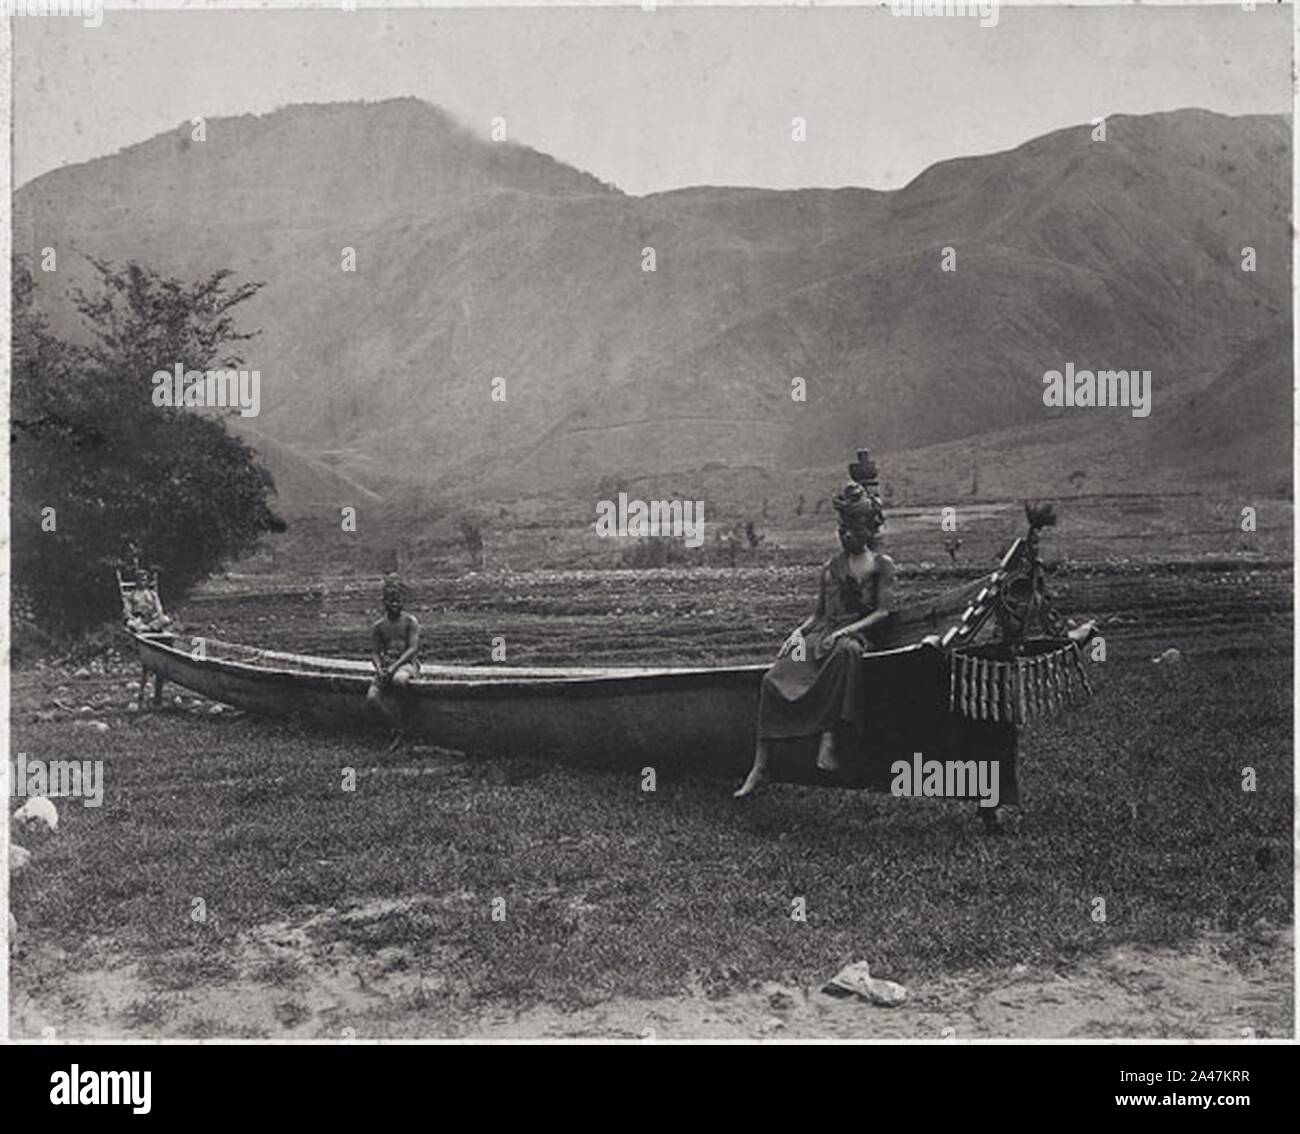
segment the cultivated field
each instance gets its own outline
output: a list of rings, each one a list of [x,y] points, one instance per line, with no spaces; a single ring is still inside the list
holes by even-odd
[[[32,757],[105,760],[105,800],[98,810],[61,800],[59,832],[31,843],[32,863],[13,877],[12,906],[20,927],[11,973],[12,1028],[23,1036],[297,1036],[603,1035],[612,1037],[885,1035],[1262,1036],[1292,1033],[1292,575],[1289,559],[1231,552],[1156,561],[1069,562],[1052,583],[1064,612],[1103,618],[1107,660],[1092,664],[1094,703],[1026,729],[1021,750],[1026,807],[1004,837],[984,837],[971,806],[779,785],[745,805],[731,801],[729,783],[677,772],[643,793],[637,774],[504,757],[481,761],[423,746],[384,756],[381,737],[316,733],[214,707],[172,687],[162,712],[127,712],[136,672],[128,659],[105,656],[14,672],[13,748]],[[414,578],[412,606],[427,628],[428,659],[485,662],[497,634],[517,664],[762,660],[811,603],[816,554],[803,563],[633,571],[557,570]],[[270,573],[221,580],[177,612],[192,632],[283,648],[362,655],[377,598],[374,578],[329,576],[322,568],[307,586]],[[841,965],[859,959],[910,990],[897,1010],[831,999],[817,990]],[[951,570],[906,570],[899,586],[914,597],[949,585]],[[807,923],[791,920],[793,898],[806,898]],[[1245,767],[1256,770],[1257,791],[1241,790]],[[344,768],[356,768],[356,791],[342,791]],[[1170,647],[1182,658],[1153,664]]]

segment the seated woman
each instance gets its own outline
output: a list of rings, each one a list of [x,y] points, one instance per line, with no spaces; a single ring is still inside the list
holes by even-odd
[[[835,750],[835,728],[844,723],[860,731],[866,726],[861,697],[861,663],[872,633],[889,617],[894,561],[879,551],[878,533],[885,520],[879,499],[853,481],[832,499],[839,517],[839,537],[842,550],[823,567],[816,611],[791,633],[762,683],[754,763],[743,785],[733,794],[740,799],[755,791],[767,778],[771,741],[820,736],[817,767],[832,774],[840,768]]]
[[[142,568],[135,571],[135,586],[126,598],[125,607],[125,619],[127,629],[137,633],[152,633],[161,631],[172,625],[172,619],[164,612],[159,596],[154,588],[148,571]]]

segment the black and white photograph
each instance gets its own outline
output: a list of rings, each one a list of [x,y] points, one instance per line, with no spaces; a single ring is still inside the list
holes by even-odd
[[[274,4],[9,2],[9,189],[5,947],[8,1038],[19,1043],[387,1044],[391,1041],[794,1044],[816,1041],[1259,1043],[1295,1039],[1293,10],[1278,3],[882,3]],[[1169,1051],[1102,1086],[1110,1106],[1249,1107],[1250,1082],[1174,1080]],[[149,1104],[135,1082],[120,1101],[71,1048],[48,1102]]]

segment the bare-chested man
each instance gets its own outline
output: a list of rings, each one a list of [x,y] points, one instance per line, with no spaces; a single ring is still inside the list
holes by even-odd
[[[415,617],[403,611],[403,586],[395,576],[388,576],[383,584],[383,603],[386,615],[374,624],[372,661],[375,669],[375,677],[367,692],[367,700],[372,708],[384,714],[393,729],[393,738],[388,750],[395,750],[403,741],[401,690],[419,674],[419,624]]]

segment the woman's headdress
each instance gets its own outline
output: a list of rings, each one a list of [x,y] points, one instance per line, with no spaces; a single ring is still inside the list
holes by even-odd
[[[884,525],[883,503],[878,496],[872,496],[860,483],[849,481],[832,499],[842,528],[852,531],[876,532]]]
[[[849,466],[850,478],[838,494],[832,497],[832,503],[838,515],[841,528],[851,531],[874,533],[882,527],[885,521],[882,501],[878,491],[877,470],[866,449],[858,451],[858,460]]]

